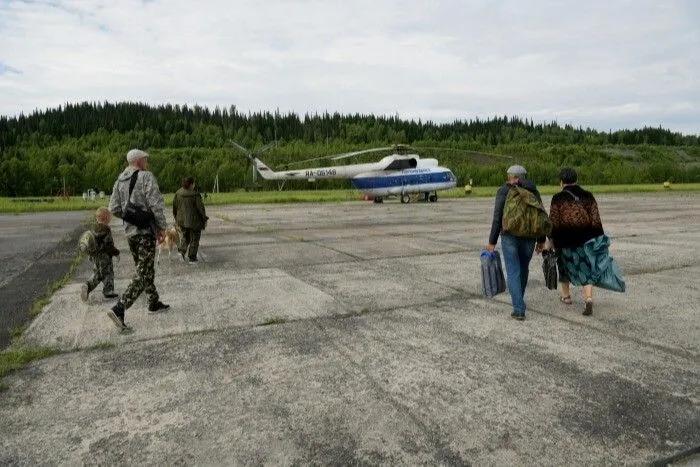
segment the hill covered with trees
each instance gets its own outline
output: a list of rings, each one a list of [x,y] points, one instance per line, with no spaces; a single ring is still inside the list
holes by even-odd
[[[232,148],[231,140],[252,149],[275,140],[277,144],[260,157],[273,168],[314,157],[320,157],[367,148],[389,146],[400,143],[409,144],[423,157],[437,157],[442,165],[451,168],[462,184],[472,178],[477,185],[497,185],[503,182],[505,168],[514,163],[526,164],[533,179],[542,184],[556,183],[556,175],[562,166],[576,166],[584,183],[609,184],[613,183],[700,182],[700,137],[679,134],[658,127],[606,132],[511,117],[504,117],[437,123],[369,115],[313,114],[241,113],[234,107],[213,109],[173,105],[152,106],[140,103],[79,103],[13,117],[0,117],[0,196],[55,195],[65,182],[66,189],[78,194],[89,188],[110,191],[116,176],[125,166],[125,154],[130,148],[139,147],[151,153],[151,166],[165,192],[175,191],[184,175],[195,175],[201,191],[210,191],[217,173],[222,192],[240,189],[251,184],[251,171],[247,159]],[[292,188],[320,188],[349,187],[348,181],[323,181],[313,185],[301,181],[287,184]],[[377,160],[377,153],[341,163]],[[327,165],[330,161],[321,160],[313,165]]]

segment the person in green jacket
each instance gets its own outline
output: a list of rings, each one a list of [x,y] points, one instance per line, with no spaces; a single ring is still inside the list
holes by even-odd
[[[201,233],[206,227],[208,219],[200,193],[196,191],[194,178],[188,177],[183,179],[181,188],[175,193],[173,201],[173,214],[176,223],[181,233],[180,243],[178,249],[183,261],[195,264],[198,262],[197,255]]]

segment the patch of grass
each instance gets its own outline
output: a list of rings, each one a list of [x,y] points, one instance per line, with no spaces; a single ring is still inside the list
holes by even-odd
[[[76,351],[87,350],[85,351],[100,350],[108,350],[113,348],[117,346],[114,343],[110,342],[100,342],[95,344],[88,347],[83,348],[79,347],[74,347],[73,350]]]
[[[77,269],[80,265],[84,258],[84,255],[78,255],[71,264],[66,274],[61,278],[48,285],[46,295],[37,299],[34,301],[30,310],[30,316],[35,317],[42,311],[45,306],[49,304],[53,294],[69,283],[72,279]]]
[[[3,382],[0,382],[0,393],[7,391],[9,389],[9,385]]]
[[[267,319],[260,325],[264,326],[280,324],[282,324],[286,322],[283,318],[277,317],[272,317]]]
[[[13,328],[10,330],[10,334],[13,339],[15,339],[19,338],[23,334],[27,327],[27,325],[22,325],[24,326],[17,326]]]
[[[14,348],[12,347],[0,352],[0,378],[11,372],[21,368],[25,365],[33,361],[43,359],[60,353],[59,349],[41,347],[37,348]]]
[[[316,190],[254,191],[248,192],[242,191],[226,193],[210,193],[205,201],[206,206],[243,204],[310,203],[353,201],[362,200],[365,196],[357,190],[345,189],[336,190]],[[63,211],[91,211],[108,203],[106,199],[99,202],[84,201],[80,198],[72,198],[68,200],[57,198],[14,198],[0,197],[0,213],[16,213]],[[700,192],[700,183],[672,184],[668,189],[661,183],[657,184],[611,185],[585,185],[584,187],[594,193],[644,193],[667,192]],[[473,186],[471,194],[465,194],[464,185],[453,189],[439,192],[439,198],[485,197],[495,196],[498,187],[489,187]],[[559,186],[543,186],[539,188],[543,194],[550,195],[559,191]],[[164,198],[167,205],[172,205],[173,194],[165,194]]]

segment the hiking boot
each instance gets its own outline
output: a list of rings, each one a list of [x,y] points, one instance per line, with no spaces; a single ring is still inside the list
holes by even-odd
[[[525,320],[525,315],[524,313],[520,313],[512,312],[510,316],[515,319],[521,321]]]
[[[113,292],[108,292],[103,294],[105,298],[110,299],[117,298],[119,295]]]
[[[80,296],[82,301],[87,303],[90,291],[87,283],[86,283],[81,286],[81,291]]]
[[[170,308],[170,306],[161,302],[162,301],[159,301],[154,304],[149,305],[148,308],[148,312],[152,314],[162,312]]]
[[[585,308],[582,314],[586,316],[588,316],[592,314],[593,308],[593,304],[592,300],[586,300],[585,304]]]
[[[129,329],[129,327],[125,324],[124,319],[124,308],[119,303],[113,307],[107,312],[107,316],[111,319],[117,328],[122,331]]]

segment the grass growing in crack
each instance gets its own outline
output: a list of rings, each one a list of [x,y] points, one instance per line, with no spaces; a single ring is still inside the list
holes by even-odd
[[[278,317],[273,317],[266,319],[262,324],[262,326],[281,324],[285,323],[285,319]]]
[[[100,342],[93,345],[86,347],[79,347],[77,346],[73,348],[73,351],[82,351],[103,350],[108,350],[113,348],[117,346],[114,343],[110,342]]]
[[[53,294],[69,283],[72,279],[76,271],[84,259],[84,255],[78,255],[71,264],[68,271],[64,276],[48,285],[46,294],[34,301],[30,310],[30,316],[35,317],[42,311],[45,306],[49,304]]]
[[[11,372],[16,370],[33,361],[43,359],[54,355],[61,352],[58,349],[42,347],[37,348],[9,348],[1,352],[0,353],[0,378]]]
[[[10,336],[14,339],[20,338],[22,334],[23,334],[27,327],[27,325],[21,325],[23,326],[19,326],[13,327],[10,331]]]

